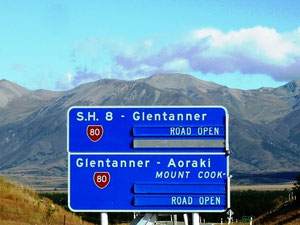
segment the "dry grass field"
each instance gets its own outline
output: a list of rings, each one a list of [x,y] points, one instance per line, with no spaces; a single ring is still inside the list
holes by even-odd
[[[64,209],[57,205],[52,203],[52,201],[46,198],[41,199],[35,191],[12,182],[8,181],[4,178],[0,176],[0,225],[34,225],[38,224],[53,225],[64,224],[64,218],[66,225],[91,224],[81,220],[81,218],[72,213],[68,212]]]
[[[284,190],[286,189],[291,190],[293,188],[293,184],[292,183],[288,183],[288,184],[264,185],[249,185],[241,186],[243,185],[235,186],[231,186],[231,190],[235,191],[240,190],[249,190],[266,191],[273,191]]]

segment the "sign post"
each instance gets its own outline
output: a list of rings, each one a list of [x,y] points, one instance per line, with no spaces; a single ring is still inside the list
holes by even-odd
[[[217,106],[211,107],[188,106],[166,107],[157,106],[151,107],[106,107],[71,107],[68,112],[68,140],[67,144],[69,161],[68,168],[69,179],[68,192],[68,201],[70,210],[78,212],[185,212],[224,212],[230,207],[228,119],[228,114],[225,108]]]
[[[200,223],[200,218],[198,213],[192,213],[192,219],[193,225],[199,225]]]
[[[108,217],[107,213],[101,213],[101,225],[108,225]]]
[[[228,224],[231,224],[231,221],[234,219],[232,217],[234,213],[231,209],[227,212],[228,218],[227,216],[228,220]]]

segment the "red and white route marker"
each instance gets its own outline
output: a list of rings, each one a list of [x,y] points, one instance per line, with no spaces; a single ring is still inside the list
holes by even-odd
[[[86,130],[88,138],[92,141],[95,142],[99,141],[102,137],[104,132],[104,130],[102,126],[103,125],[89,125]]]
[[[103,189],[107,187],[110,181],[110,173],[108,172],[95,172],[94,175],[94,182],[97,187],[101,189]]]

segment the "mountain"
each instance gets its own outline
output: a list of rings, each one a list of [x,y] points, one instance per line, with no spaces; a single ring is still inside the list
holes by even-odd
[[[23,96],[29,95],[30,91],[18,85],[8,81],[8,80],[3,79],[5,80],[0,80],[0,107],[3,108],[11,101],[12,101]]]
[[[278,88],[262,88],[255,90],[244,91],[237,89],[232,89],[210,82],[203,81],[189,75],[175,74],[159,74],[139,81],[147,83],[161,90],[178,90],[186,96],[195,101],[195,104],[199,104],[210,105],[214,104],[226,106],[230,113],[240,118],[257,123],[268,123],[285,115],[299,107],[300,109],[300,100],[299,93],[300,81],[294,81]]]
[[[233,89],[210,82],[203,81],[189,75],[179,74],[157,74],[150,77],[133,81],[128,81],[112,79],[105,79],[81,85],[71,90],[62,92],[53,92],[44,90],[32,91],[28,90],[8,81],[0,81],[1,102],[0,111],[0,172],[25,180],[29,179],[34,180],[50,177],[55,178],[62,177],[66,178],[67,174],[66,129],[66,117],[67,109],[74,105],[210,105],[223,105],[228,109],[230,116],[230,128],[231,170],[236,173],[253,173],[299,171],[300,147],[299,139],[300,81],[293,81],[278,88],[263,88],[248,91]]]
[[[270,124],[270,128],[271,127],[274,129],[284,137],[286,138],[297,146],[300,146],[300,109],[296,109],[285,116],[276,120],[271,122]]]
[[[62,92],[58,92],[43,90],[31,91],[16,84],[6,80],[0,80],[0,125],[4,123],[7,124],[18,120],[22,121],[38,108],[51,104],[52,100],[56,98],[62,94]]]

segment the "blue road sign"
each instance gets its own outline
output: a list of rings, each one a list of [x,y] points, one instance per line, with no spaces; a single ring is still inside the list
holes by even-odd
[[[70,155],[70,166],[71,170],[70,179],[70,206],[73,210],[94,211],[92,210],[109,211],[177,211],[186,211],[190,210],[205,211],[224,211],[227,207],[227,193],[228,163],[225,155],[133,155],[93,155],[89,154],[81,155]]]
[[[222,107],[185,107],[71,107],[68,113],[69,197],[69,208],[74,211],[117,212],[223,212],[230,206],[229,188],[230,184],[228,154],[228,116],[226,110]]]
[[[88,153],[97,153],[101,152],[110,153],[165,152],[225,152],[228,138],[225,137],[229,134],[226,131],[226,110],[222,107],[137,107],[104,107],[98,108],[74,107],[69,110],[68,117],[68,151],[72,153],[79,153],[83,152]]]

